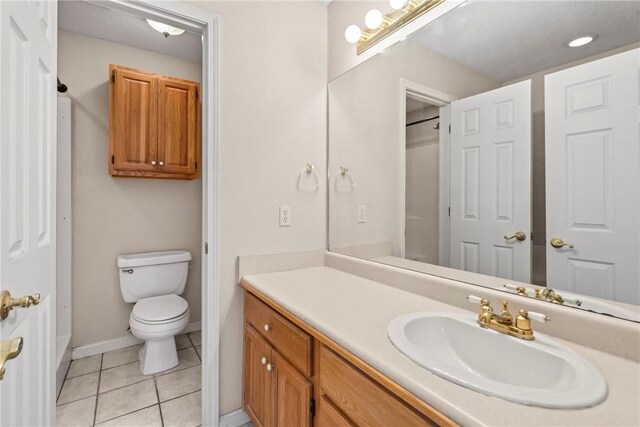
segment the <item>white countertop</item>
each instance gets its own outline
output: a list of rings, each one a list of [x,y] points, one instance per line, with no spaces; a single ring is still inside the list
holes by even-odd
[[[398,315],[415,311],[471,312],[354,275],[327,267],[316,267],[291,271],[244,276],[242,280],[388,377],[460,425],[519,426],[583,426],[592,425],[615,426],[640,426],[640,364],[628,360],[562,340],[558,340],[590,361],[604,375],[609,387],[609,395],[603,403],[591,408],[572,410],[549,409],[525,406],[475,392],[441,378],[418,366],[402,355],[387,338],[387,324]]]

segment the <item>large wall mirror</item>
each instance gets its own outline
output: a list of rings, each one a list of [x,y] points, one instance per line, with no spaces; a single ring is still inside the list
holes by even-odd
[[[386,50],[329,82],[329,247],[331,251],[502,290],[506,292],[640,322],[640,3],[621,1],[491,1],[469,0]]]

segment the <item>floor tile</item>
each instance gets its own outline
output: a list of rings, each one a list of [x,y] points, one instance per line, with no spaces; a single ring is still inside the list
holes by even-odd
[[[201,366],[199,365],[169,374],[157,377],[156,382],[160,399],[161,402],[193,392],[201,389]]]
[[[201,331],[197,331],[195,332],[189,333],[189,335],[194,346],[199,345],[201,345]]]
[[[89,396],[93,396],[97,394],[99,374],[97,371],[96,373],[84,375],[66,380],[63,385],[58,402],[59,405],[81,399]]]
[[[102,354],[75,360],[72,361],[68,372],[67,374],[67,378],[71,378],[86,374],[100,371],[101,368]]]
[[[155,387],[153,379],[149,380],[122,388],[98,395],[98,400],[96,416],[96,423],[115,418],[158,403]]]
[[[177,335],[175,338],[176,346],[177,350],[180,350],[185,348],[192,347],[192,344],[190,339],[189,338],[188,334],[184,334],[180,335]]]
[[[92,396],[81,400],[61,405],[56,407],[56,426],[60,427],[93,426],[96,402],[96,397]]]
[[[178,351],[179,364],[175,367],[169,370],[163,371],[156,374],[156,376],[164,375],[184,369],[190,367],[200,364],[201,362],[194,347],[189,348]]]
[[[139,362],[134,362],[125,365],[121,365],[116,367],[107,369],[102,371],[100,380],[99,393],[102,393],[129,385],[143,381],[152,378],[151,374],[146,376],[141,373]]]
[[[117,366],[133,362],[138,361],[138,353],[142,345],[138,345],[106,353],[104,353],[103,358],[102,369],[106,369]]]
[[[202,360],[202,350],[201,345],[197,345],[199,346],[195,346],[195,349],[197,353],[201,360]]]
[[[195,427],[201,425],[201,406],[202,396],[200,391],[165,402],[161,403],[162,415],[165,427],[171,427],[175,426],[186,427]]]
[[[104,427],[162,427],[162,418],[161,420],[159,405],[155,405],[120,417],[98,424],[99,426]]]

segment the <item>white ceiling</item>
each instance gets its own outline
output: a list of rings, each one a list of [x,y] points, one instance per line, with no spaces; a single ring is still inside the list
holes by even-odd
[[[640,40],[640,1],[614,1],[610,0],[588,1],[535,1],[521,0],[517,1],[469,0],[410,36],[409,41],[427,48],[500,82],[510,81],[536,72],[623,46]],[[591,44],[578,48],[568,48],[567,42],[585,33],[595,33],[600,36]]]
[[[79,1],[59,1],[58,6],[58,16],[59,29],[73,32],[113,42],[127,45],[196,62],[201,62],[202,44],[200,35],[187,32],[180,35],[166,38],[160,33],[151,28],[144,19],[119,11],[113,10],[105,6]]]

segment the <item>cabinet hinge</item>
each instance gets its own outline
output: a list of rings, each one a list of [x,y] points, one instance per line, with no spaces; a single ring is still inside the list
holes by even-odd
[[[314,417],[315,415],[315,399],[313,398],[311,398],[310,403],[310,413],[311,417]]]
[[[450,216],[451,210],[451,209],[452,208],[448,207],[448,215],[450,218],[451,214]]]
[[[112,71],[111,78],[111,82],[114,83],[115,83],[115,71]]]
[[[196,160],[195,165],[195,169],[199,168],[198,167],[198,163]]]
[[[451,124],[450,126],[449,124],[448,129],[449,134],[451,134]]]
[[[115,160],[115,156],[113,154],[111,157],[111,164],[114,164]]]
[[[205,254],[208,254],[208,244],[206,241],[204,246]]]

